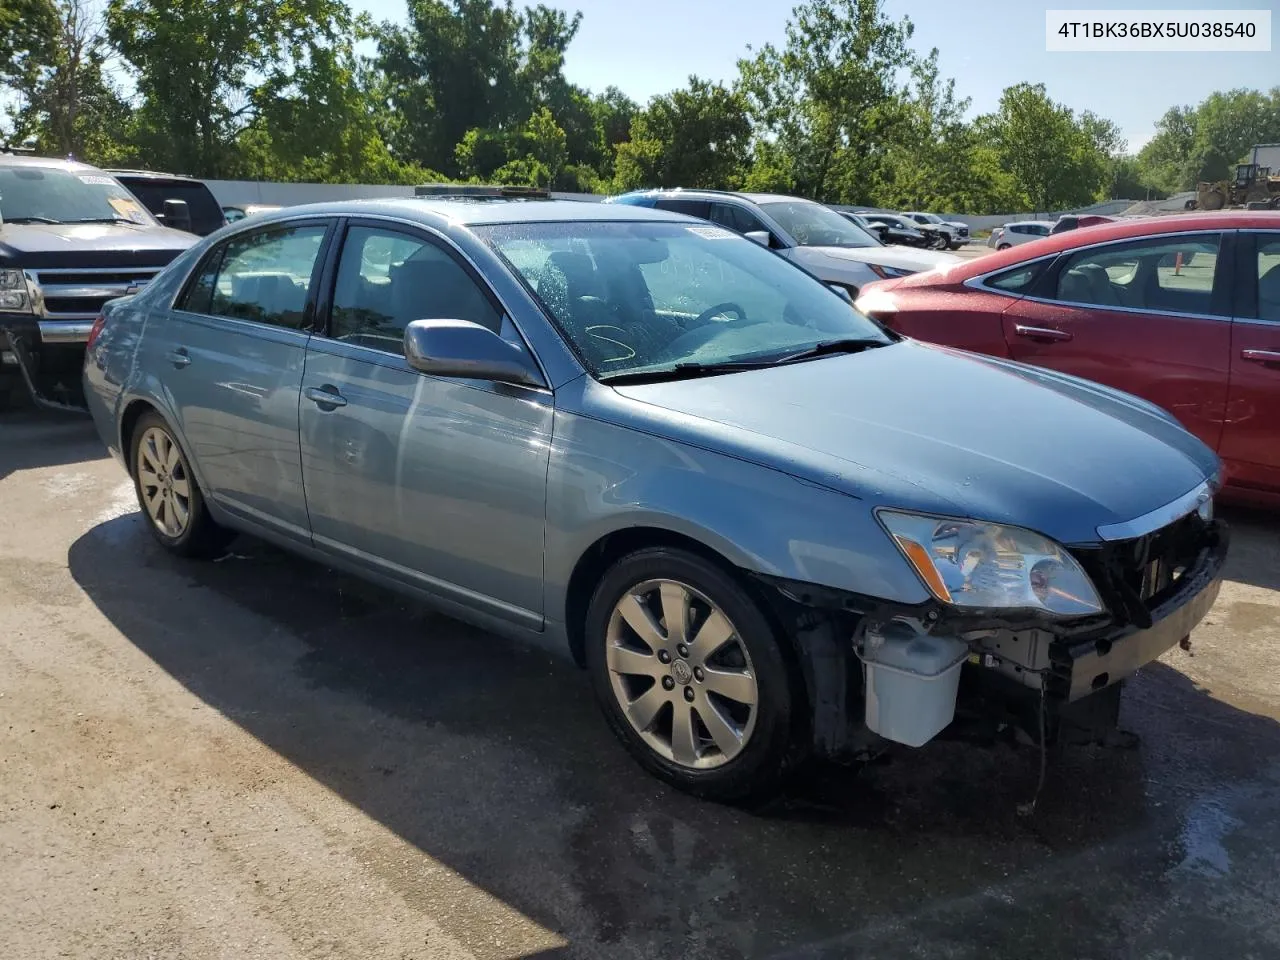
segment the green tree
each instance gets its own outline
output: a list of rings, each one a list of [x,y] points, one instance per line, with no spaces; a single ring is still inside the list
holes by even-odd
[[[86,0],[56,0],[54,5],[55,33],[40,51],[40,64],[32,60],[9,81],[18,101],[13,112],[13,135],[16,140],[33,141],[39,153],[78,157],[105,165],[119,164],[131,158],[127,139],[132,124],[130,111],[106,75],[105,64],[108,54],[99,18],[89,10]]]
[[[1167,192],[1179,192],[1194,184],[1194,172],[1190,168],[1189,160],[1196,138],[1196,109],[1191,107],[1176,106],[1169,109],[1156,124],[1156,133],[1137,155],[1144,180]]]
[[[263,101],[254,95],[259,86],[286,87],[294,65],[325,38],[334,36],[350,15],[341,0],[217,0],[108,0],[106,16],[109,37],[125,62],[133,69],[142,103],[138,112],[140,147],[153,165],[213,178],[233,172],[240,161],[235,146],[236,136],[252,123]]]
[[[630,139],[617,144],[615,186],[621,190],[647,186],[721,188],[736,187],[744,178],[749,157],[751,131],[743,97],[734,90],[691,76],[687,88],[652,99],[647,108],[632,119]]]
[[[1194,189],[1198,181],[1217,181],[1234,175],[1234,165],[1245,160],[1253,144],[1280,141],[1280,86],[1266,92],[1242,89],[1213,93],[1197,106],[1176,106],[1167,111],[1157,124],[1156,134],[1139,153],[1138,160],[1145,181],[1169,193]]]
[[[565,135],[569,161],[600,163],[604,154],[589,93],[571,85],[563,77],[564,53],[576,34],[582,17],[540,5],[519,12],[510,0],[409,0],[409,21],[404,27],[384,23],[379,32],[377,66],[385,76],[386,99],[403,119],[391,143],[397,155],[422,162],[453,175],[469,175],[462,164],[472,162],[472,172],[486,165],[486,157],[459,155],[458,150],[471,129],[483,130],[488,140],[505,142],[527,126],[529,115],[546,106]]]
[[[1043,212],[1082,205],[1096,200],[1107,183],[1108,158],[1093,138],[1098,126],[1084,123],[1068,108],[1051,100],[1043,86],[1024,83],[1005,89],[996,114],[978,118],[977,127],[996,149],[1001,167],[1013,176],[1024,194],[1023,208]]]
[[[908,17],[894,22],[884,13],[883,0],[811,0],[796,7],[786,29],[786,44],[780,49],[767,44],[753,58],[740,61],[741,87],[748,100],[757,138],[773,143],[777,156],[787,156],[797,192],[827,202],[865,202],[870,199],[876,174],[883,165],[885,146],[895,125],[900,122],[898,74],[915,62],[908,44],[914,28]]]
[[[9,84],[26,77],[32,71],[48,64],[59,30],[58,14],[52,0],[0,0],[0,83]]]
[[[313,35],[296,54],[291,69],[273,72],[251,95],[254,103],[253,117],[248,126],[237,135],[236,144],[241,161],[236,168],[237,175],[255,179],[320,182],[393,183],[438,179],[439,175],[393,158],[384,135],[385,117],[377,108],[377,78],[355,53],[355,44],[372,37],[372,23],[367,17],[351,18],[346,8],[335,11],[331,39]]]

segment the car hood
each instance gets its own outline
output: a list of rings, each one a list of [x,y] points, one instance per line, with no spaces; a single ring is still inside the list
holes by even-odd
[[[869,506],[889,506],[1003,522],[1035,529],[1064,543],[1097,542],[1097,527],[1138,518],[1183,496],[1219,470],[1217,455],[1157,407],[1119,391],[1048,371],[909,340],[855,354],[705,378],[613,388],[626,401],[610,412],[636,427],[762,464],[865,500]]]
[[[2,223],[0,227],[0,257],[25,265],[40,265],[38,261],[49,256],[60,257],[65,254],[86,251],[116,253],[153,251],[173,253],[184,250],[199,240],[196,235],[157,225],[93,224],[28,224]]]
[[[811,247],[807,249],[837,260],[856,261],[915,271],[924,271],[958,262],[962,259],[952,254],[936,251],[913,248],[904,248],[884,246],[854,248],[834,247]]]

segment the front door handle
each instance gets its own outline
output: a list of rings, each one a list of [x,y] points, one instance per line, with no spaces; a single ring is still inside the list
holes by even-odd
[[[1057,329],[1036,327],[1018,324],[1013,328],[1018,336],[1040,341],[1059,342],[1070,341],[1074,338],[1071,333]]]
[[[332,410],[347,405],[347,400],[338,392],[337,388],[331,385],[325,385],[321,387],[308,387],[304,392],[304,396],[323,410]]]
[[[191,357],[185,347],[180,347],[166,354],[167,358],[175,368],[183,368],[187,366],[191,363]]]
[[[1280,365],[1280,351],[1271,351],[1259,349],[1243,349],[1240,356],[1245,360],[1270,365]]]

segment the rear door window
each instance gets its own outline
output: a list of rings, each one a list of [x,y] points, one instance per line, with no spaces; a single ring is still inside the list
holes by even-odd
[[[1221,234],[1213,233],[1149,239],[1087,248],[1069,256],[1058,275],[1054,299],[1070,303],[1136,309],[1159,313],[1210,314]]]

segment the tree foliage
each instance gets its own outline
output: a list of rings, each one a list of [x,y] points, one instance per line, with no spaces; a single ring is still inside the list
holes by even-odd
[[[1235,164],[1246,160],[1253,144],[1280,142],[1280,87],[1274,87],[1268,92],[1240,89],[1214,93],[1197,106],[1174,106],[1159,120],[1155,135],[1138,154],[1139,169],[1145,181],[1157,188],[1169,192],[1194,189],[1198,181],[1218,181],[1232,176]]]
[[[8,110],[0,135],[34,143],[44,153],[71,154],[104,164],[134,163],[199,176],[323,182],[503,181],[597,194],[648,186],[735,188],[793,193],[829,202],[964,212],[1050,211],[1116,195],[1141,198],[1224,177],[1254,142],[1280,141],[1280,90],[1218,92],[1196,107],[1175,106],[1162,117],[1152,140],[1132,156],[1115,123],[1090,111],[1074,112],[1036,84],[1006,88],[996,109],[979,117],[940,69],[938,51],[915,51],[911,18],[889,16],[883,0],[800,0],[779,43],[748,50],[733,78],[717,83],[692,75],[685,86],[638,104],[615,86],[595,93],[569,82],[563,69],[583,15],[542,4],[517,7],[517,0],[407,0],[406,20],[393,25],[354,15],[346,0],[107,0],[101,21],[88,13],[88,0],[0,0],[0,80]]]

